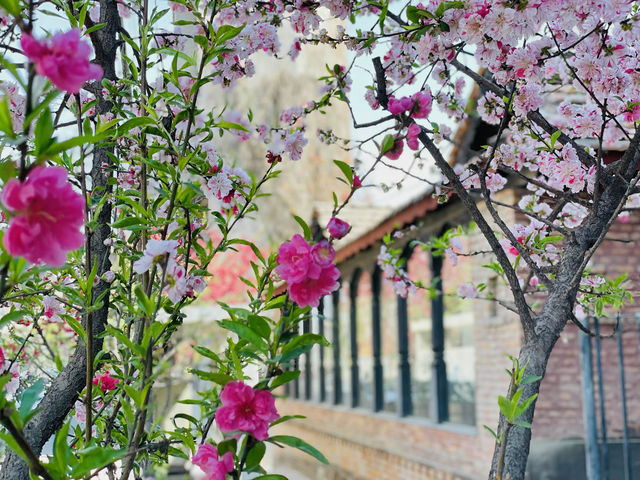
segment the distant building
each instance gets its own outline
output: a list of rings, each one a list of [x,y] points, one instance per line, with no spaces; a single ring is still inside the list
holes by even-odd
[[[324,467],[309,456],[288,450],[276,451],[276,464],[295,468],[306,478],[321,480],[486,480],[494,447],[493,437],[482,426],[496,427],[498,416],[497,396],[505,394],[509,380],[504,371],[512,365],[505,354],[517,355],[523,338],[517,317],[492,301],[460,299],[452,295],[463,282],[484,283],[497,298],[510,298],[506,286],[483,265],[487,256],[462,257],[454,270],[446,259],[408,248],[412,238],[425,240],[449,227],[470,222],[465,210],[455,198],[441,206],[428,193],[384,217],[374,226],[341,245],[336,254],[343,281],[340,290],[324,302],[302,329],[326,335],[333,347],[317,347],[300,359],[301,378],[288,388],[289,399],[279,401],[280,414],[302,414],[308,418],[280,424],[275,432],[298,435],[325,453],[332,466]],[[585,480],[585,445],[595,445],[587,459],[598,462],[610,480],[640,478],[640,321],[634,315],[640,308],[635,304],[623,312],[620,343],[609,337],[592,343],[572,324],[567,326],[551,357],[537,406],[528,471],[530,480]],[[628,273],[634,296],[640,297],[640,219],[636,214],[627,223],[616,221],[609,237],[592,261],[593,270],[613,275]],[[445,293],[429,298],[424,292],[401,299],[382,278],[376,263],[383,235],[411,224],[419,226],[395,243],[407,253],[409,274]],[[471,119],[457,135],[463,146],[453,154],[463,156],[480,148],[492,134],[491,127]],[[467,239],[470,250],[483,250],[484,241],[478,232]],[[612,320],[601,320],[601,332],[611,334]],[[521,192],[516,186],[500,193],[510,199]],[[622,384],[626,389],[626,423],[622,406]],[[604,393],[604,404],[599,403],[600,385]],[[592,363],[585,354],[591,346]],[[603,455],[606,446],[608,462]]]

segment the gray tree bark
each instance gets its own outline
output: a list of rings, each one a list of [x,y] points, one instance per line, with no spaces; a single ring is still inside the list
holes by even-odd
[[[534,332],[528,335],[525,329],[525,340],[519,354],[520,365],[527,365],[527,374],[544,376],[549,357],[561,333],[572,314],[580,279],[585,265],[584,259],[601,243],[618,213],[620,205],[625,201],[629,194],[629,185],[637,173],[640,166],[640,133],[636,133],[623,157],[605,171],[600,187],[606,184],[599,199],[582,226],[576,230],[567,242],[560,260],[557,276],[539,315],[534,318]],[[503,478],[497,479],[497,466],[500,459],[500,445],[496,443],[489,480],[524,480],[531,438],[531,429],[512,425],[506,439]],[[539,393],[541,381],[523,386],[522,400]],[[520,419],[533,424],[535,400]],[[506,424],[505,417],[500,416],[498,433],[504,430]]]

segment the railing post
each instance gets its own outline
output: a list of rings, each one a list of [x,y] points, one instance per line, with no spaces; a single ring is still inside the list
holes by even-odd
[[[434,421],[439,423],[448,421],[449,417],[448,400],[448,385],[445,360],[444,359],[444,309],[441,272],[443,260],[441,256],[431,256],[432,287],[439,293],[432,300],[431,306],[432,318],[432,345],[433,355],[431,389],[431,417]]]
[[[585,434],[585,459],[587,475],[587,480],[600,480],[600,463],[598,449],[598,444],[594,392],[592,358],[591,341],[590,336],[582,332],[578,332],[580,343],[580,361],[581,371],[583,419]],[[580,320],[583,326],[589,329],[589,324],[588,317]]]
[[[381,277],[380,270],[376,268],[372,277],[372,326],[373,360],[373,372],[374,394],[373,410],[377,412],[383,410],[383,369],[381,361],[381,324],[380,305]]]
[[[619,372],[621,395],[622,418],[623,424],[623,450],[624,468],[625,480],[632,480],[632,469],[630,451],[629,432],[628,425],[626,399],[626,392],[624,366],[623,353],[623,345],[622,338],[623,328],[621,315],[619,313],[617,317],[618,329],[616,333],[616,338],[618,350],[618,356]]]

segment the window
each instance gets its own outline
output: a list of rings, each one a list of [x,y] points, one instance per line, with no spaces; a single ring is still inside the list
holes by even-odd
[[[325,337],[330,342],[332,346],[324,349],[324,356],[323,360],[324,370],[324,399],[321,400],[333,402],[334,398],[334,349],[339,348],[334,338],[333,327],[335,311],[333,301],[333,296],[329,295],[324,297],[322,301],[323,309],[323,313],[320,317],[320,321],[323,325],[323,332]]]
[[[341,285],[340,292],[338,313],[339,321],[339,337],[340,349],[339,353],[340,363],[339,365],[341,377],[341,394],[340,403],[347,405],[351,404],[351,346],[350,335],[350,304],[349,287],[348,282],[343,281]]]
[[[474,324],[473,305],[472,301],[462,299],[458,293],[459,287],[463,284],[472,282],[472,259],[468,256],[458,256],[458,265],[454,266],[447,260],[443,260],[441,272],[444,308],[443,315],[445,345],[444,354],[448,384],[449,420],[454,423],[475,424],[475,353],[473,329]],[[460,239],[465,251],[469,251],[467,237]]]
[[[359,406],[369,409],[373,409],[374,405],[373,360],[372,314],[372,289],[371,276],[367,271],[363,271],[359,277],[357,285],[356,308],[356,337],[358,364],[359,380]]]
[[[397,297],[391,286],[388,282],[381,279],[380,294],[380,304],[381,358],[383,381],[383,395],[382,410],[390,412],[398,412],[399,400],[399,389],[398,370],[399,366],[398,341],[397,302]]]
[[[431,337],[432,320],[431,315],[431,299],[427,291],[418,288],[416,293],[407,295],[408,310],[408,328],[409,362],[411,366],[411,397],[413,408],[413,415],[423,417],[430,417],[431,385],[433,355]],[[407,261],[407,270],[411,278],[415,281],[419,280],[426,286],[430,286],[432,278],[430,268],[428,254],[417,247]]]
[[[473,265],[472,257],[460,256],[455,267],[444,257],[432,255],[416,247],[409,256],[406,267],[412,279],[423,285],[406,299],[398,297],[389,283],[381,279],[381,270],[375,269],[373,276],[365,266],[349,278],[343,279],[339,291],[323,299],[320,307],[312,311],[311,318],[301,324],[301,331],[321,333],[333,344],[331,348],[316,346],[299,360],[300,380],[293,385],[294,395],[301,398],[395,413],[400,416],[414,415],[435,421],[475,425],[475,361],[473,304],[461,298],[457,291],[461,284],[471,282]]]

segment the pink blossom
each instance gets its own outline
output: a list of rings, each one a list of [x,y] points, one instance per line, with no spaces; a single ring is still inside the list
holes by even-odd
[[[150,239],[147,244],[142,257],[134,262],[133,269],[136,273],[141,274],[149,270],[152,264],[160,262],[166,259],[167,255],[171,258],[174,258],[177,252],[178,243],[174,240],[166,240]]]
[[[356,189],[362,186],[362,182],[361,180],[357,174],[354,174],[353,177],[353,183],[352,185],[354,189]]]
[[[410,110],[413,106],[413,102],[411,98],[407,97],[403,97],[399,99],[397,99],[393,96],[388,99],[388,110],[391,114],[398,115]]]
[[[5,357],[3,349],[0,346],[0,370],[2,370],[4,366],[5,361]]]
[[[419,150],[419,145],[418,136],[421,132],[420,126],[413,122],[409,127],[406,137],[406,142],[408,147],[413,150]]]
[[[221,432],[240,431],[247,432],[260,441],[267,439],[269,423],[280,417],[275,407],[275,400],[271,392],[264,390],[255,390],[241,381],[231,381],[226,384],[220,395],[222,405],[216,412],[216,422]]]
[[[421,92],[418,92],[411,97],[414,103],[412,108],[411,117],[415,118],[419,118],[423,119],[428,117],[432,107],[432,97],[431,93],[428,89]]]
[[[22,183],[16,179],[9,179],[2,193],[2,201],[9,211],[18,214],[10,220],[9,228],[3,239],[4,246],[11,255],[23,257],[33,263],[43,263],[56,267],[65,263],[67,252],[81,247],[85,241],[80,229],[84,222],[84,198],[76,192],[68,181],[65,168],[40,166],[33,169]]]
[[[116,389],[119,380],[111,377],[109,371],[101,375],[97,373],[93,380],[93,385],[98,385],[104,393],[105,392],[110,391]]]
[[[275,268],[279,276],[289,284],[301,281],[306,277],[311,261],[310,255],[311,251],[311,247],[301,235],[297,234],[292,237],[291,241],[282,243],[278,251],[278,267]]]
[[[216,448],[209,443],[199,445],[197,453],[193,456],[191,460],[193,464],[198,466],[206,475],[203,480],[226,480],[226,474],[232,471],[234,467],[233,456],[231,452],[227,452],[220,457]]]
[[[472,285],[467,284],[463,284],[459,286],[458,291],[459,295],[465,298],[473,298],[477,297],[477,293],[476,288]]]
[[[322,268],[316,278],[308,277],[300,282],[289,285],[289,294],[291,299],[300,306],[305,306],[318,307],[319,301],[323,296],[327,295],[336,290],[339,286],[338,280],[340,273],[334,264],[330,264],[326,267]]]
[[[337,289],[339,285],[337,280],[341,274],[332,262],[335,256],[335,252],[329,243],[325,240],[311,247],[301,235],[294,235],[290,242],[284,242],[279,249],[276,271],[282,279],[288,283],[290,298],[300,306],[317,306],[321,297],[328,294]]]
[[[53,296],[45,295],[43,298],[43,302],[44,316],[53,322],[61,321],[60,313],[61,314],[66,312],[62,304]]]
[[[336,217],[332,217],[328,223],[327,228],[330,234],[334,238],[339,239],[345,236],[349,231],[352,227],[348,223]]]
[[[316,244],[311,247],[311,256],[314,262],[323,267],[324,267],[332,263],[335,257],[335,252],[333,248],[327,240],[323,240]]]
[[[85,82],[89,80],[98,80],[102,78],[102,68],[89,62],[89,57],[92,49],[86,41],[81,41],[81,34],[79,30],[73,29],[64,33],[60,32],[43,41],[39,41],[29,34],[25,32],[21,38],[21,46],[28,59],[36,65],[36,72],[50,79],[57,88],[72,93],[77,93]]]

